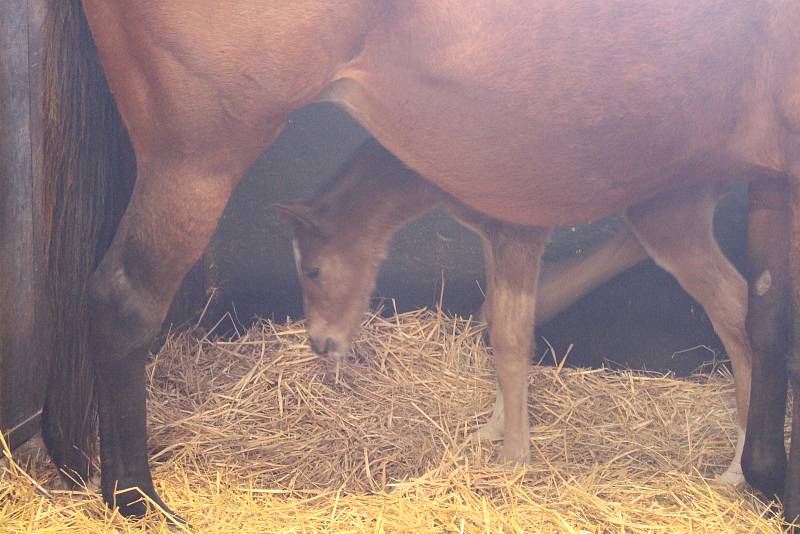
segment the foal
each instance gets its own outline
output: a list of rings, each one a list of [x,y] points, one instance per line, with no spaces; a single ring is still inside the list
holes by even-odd
[[[682,287],[704,307],[725,346],[734,368],[739,428],[735,456],[720,480],[728,484],[742,483],[741,460],[751,375],[751,350],[745,330],[747,284],[720,251],[712,232],[713,214],[723,189],[718,185],[695,187],[663,195],[625,211],[626,227],[588,257],[543,273],[538,285],[541,253],[548,240],[550,229],[507,224],[469,209],[415,174],[375,141],[368,141],[358,149],[342,171],[320,191],[314,200],[279,206],[279,213],[295,227],[294,252],[300,278],[311,347],[317,354],[337,358],[349,351],[393,234],[406,223],[437,205],[444,205],[459,222],[476,232],[483,241],[487,286],[485,312],[495,356],[498,384],[495,406],[488,422],[476,432],[479,438],[504,440],[500,460],[526,463],[529,458],[529,425],[527,409],[527,367],[533,348],[534,309],[539,323],[551,318],[594,287],[649,256],[678,279]]]

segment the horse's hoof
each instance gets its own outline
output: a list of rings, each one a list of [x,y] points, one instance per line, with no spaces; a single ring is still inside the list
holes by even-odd
[[[165,504],[154,490],[144,493],[137,488],[132,488],[115,492],[113,500],[104,499],[109,508],[114,509],[116,508],[123,517],[137,519],[145,517],[149,513],[154,513],[159,517],[164,518],[168,524],[174,527],[184,527],[189,524],[182,517],[175,513]]]
[[[785,523],[786,530],[789,532],[796,532],[796,525],[800,525],[800,505],[793,506],[788,503],[784,503],[783,515],[783,519]]]

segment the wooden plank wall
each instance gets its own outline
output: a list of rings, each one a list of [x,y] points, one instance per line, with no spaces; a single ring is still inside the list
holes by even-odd
[[[46,374],[45,350],[47,346],[46,307],[41,300],[43,281],[43,266],[39,236],[41,232],[36,200],[41,181],[35,161],[40,145],[41,131],[38,108],[40,44],[40,29],[44,2],[36,0],[4,0],[0,19],[0,428],[9,440],[12,448],[27,439],[37,431]]]

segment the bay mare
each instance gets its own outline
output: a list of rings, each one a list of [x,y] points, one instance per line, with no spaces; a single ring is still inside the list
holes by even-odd
[[[747,283],[718,248],[713,232],[714,210],[724,188],[719,183],[692,187],[662,195],[625,210],[626,227],[584,259],[552,266],[550,272],[539,275],[541,251],[548,234],[540,228],[508,224],[470,209],[415,174],[372,139],[360,147],[341,170],[312,200],[278,206],[280,214],[294,226],[293,247],[302,291],[310,344],[318,355],[336,360],[347,354],[360,324],[392,236],[406,223],[438,205],[444,205],[456,219],[482,237],[486,272],[486,300],[484,306],[498,377],[497,397],[491,418],[477,433],[480,438],[505,441],[499,458],[520,463],[529,462],[528,364],[532,354],[534,321],[545,322],[605,280],[649,256],[676,277],[684,289],[705,308],[731,360],[734,371],[739,427],[735,455],[720,481],[734,486],[744,481],[740,463],[745,434],[752,352],[746,331]]]
[[[398,159],[471,210],[511,225],[540,228],[526,244],[531,265],[536,265],[550,226],[582,222],[647,204],[650,199],[735,178],[751,179],[749,223],[750,254],[747,329],[753,351],[753,384],[743,466],[748,481],[769,494],[782,493],[787,462],[782,438],[789,343],[791,291],[789,272],[790,214],[789,191],[800,175],[800,5],[794,0],[644,0],[640,2],[482,0],[307,0],[264,2],[51,0],[45,30],[43,88],[45,189],[41,205],[50,222],[48,254],[56,356],[51,364],[42,432],[54,461],[64,469],[87,477],[93,452],[94,405],[98,415],[103,499],[126,515],[143,515],[148,506],[134,486],[162,507],[148,467],[144,367],[149,346],[185,273],[202,253],[237,182],[253,161],[280,134],[288,113],[313,101],[329,100],[343,107]],[[785,486],[785,513],[793,518],[800,510],[800,447],[794,447]],[[798,356],[789,353],[788,378],[797,383]],[[509,247],[523,237],[512,232]]]

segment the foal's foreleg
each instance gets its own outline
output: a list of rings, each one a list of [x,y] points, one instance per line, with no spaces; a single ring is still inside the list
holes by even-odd
[[[592,291],[621,273],[648,258],[648,254],[643,248],[628,226],[622,225],[614,235],[587,254],[551,263],[543,262],[539,278],[536,309],[536,324],[541,325],[547,323]],[[486,311],[483,305],[476,315],[482,321],[486,320]]]
[[[743,482],[741,467],[741,455],[744,442],[750,388],[752,351],[745,327],[747,308],[747,283],[721,252],[713,234],[713,214],[721,193],[715,186],[680,191],[665,195],[629,209],[626,214],[626,220],[644,247],[658,264],[676,277],[680,284],[706,311],[730,358],[734,373],[739,429],[735,454],[731,464],[721,478],[723,483],[736,484]]]
[[[587,255],[551,264],[542,264],[536,297],[536,324],[540,325],[552,319],[591,291],[627,269],[646,259],[648,255],[628,226],[622,226],[617,233]],[[475,438],[494,441],[503,439],[504,419],[503,394],[498,385],[495,402],[490,419],[476,431]],[[485,302],[478,316],[489,324],[489,314]]]
[[[500,461],[529,462],[529,427],[527,393],[528,367],[533,348],[533,333],[537,283],[540,261],[550,230],[518,227],[490,221],[479,230],[484,242],[487,285],[487,316],[498,377],[498,395],[494,413],[484,430],[478,433],[484,437],[495,437],[498,426],[502,423],[504,442]]]

